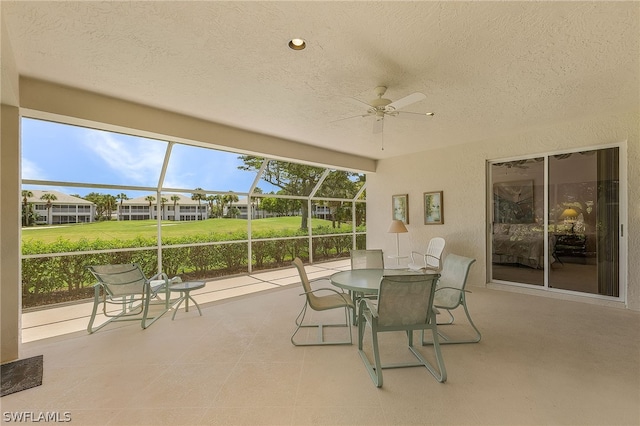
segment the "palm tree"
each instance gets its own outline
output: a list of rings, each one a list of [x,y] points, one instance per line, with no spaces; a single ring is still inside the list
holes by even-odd
[[[260,209],[260,205],[262,198],[260,197],[254,197],[253,200],[252,205],[254,201],[255,203],[255,213],[252,213],[252,217],[256,216],[257,218],[257,215]],[[263,192],[260,187],[256,187],[253,192],[257,194],[262,194]]]
[[[34,195],[32,191],[28,190],[21,190],[21,195],[23,198],[22,225],[24,226],[28,226],[29,225],[28,214],[28,198],[30,198]]]
[[[145,200],[149,202],[149,213],[150,219],[153,219],[152,210],[152,203],[155,202],[156,198],[152,195],[150,195],[145,197]]]
[[[236,216],[235,215],[233,211],[233,203],[239,201],[239,197],[235,194],[231,193],[230,194],[224,195],[223,198],[228,205],[229,203],[229,207],[227,216],[232,217]]]
[[[196,220],[198,220],[199,215],[200,217],[200,212],[201,200],[205,199],[207,197],[201,192],[194,192],[192,195],[191,199],[193,200],[197,200],[198,202],[198,211],[196,215]],[[203,191],[203,189],[199,187],[198,187],[193,190],[195,191]]]
[[[162,196],[160,201],[161,203],[161,217],[163,221],[164,219],[164,209],[165,205],[168,200],[167,198],[163,197]]]
[[[122,202],[129,199],[127,195],[125,193],[121,193],[115,196],[116,199],[119,200],[119,219],[122,212]]]
[[[173,201],[174,209],[174,213],[173,220],[176,221],[178,216],[177,214],[177,210],[176,206],[178,202],[180,199],[179,195],[178,195],[175,194],[170,197],[171,201]]]
[[[208,203],[210,212],[209,213],[209,217],[212,218],[214,217],[214,203],[216,200],[216,196],[212,195],[208,195],[205,199],[207,202]]]
[[[103,198],[103,200],[105,207],[106,212],[105,217],[106,220],[111,220],[112,212],[114,205],[116,201],[116,197],[110,194],[105,194]]]
[[[223,217],[222,216],[224,208],[224,201],[223,196],[218,194],[214,196],[214,201],[216,205],[216,210],[215,214],[217,218]]]
[[[41,200],[45,200],[47,201],[45,206],[47,210],[47,224],[51,224],[50,212],[51,210],[52,205],[52,201],[53,201],[57,200],[57,196],[55,194],[49,193],[44,193],[40,198]]]

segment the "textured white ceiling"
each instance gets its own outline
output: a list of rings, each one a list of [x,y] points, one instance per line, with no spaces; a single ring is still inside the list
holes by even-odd
[[[374,158],[383,158],[487,138],[558,121],[639,107],[640,2],[154,2],[6,2],[2,2],[3,23],[7,26],[19,74],[64,84],[271,135]],[[385,120],[384,150],[380,150],[380,136],[372,134],[372,118],[331,121],[365,112],[347,98],[373,99],[375,86],[387,85],[387,97],[396,100],[418,90],[428,97],[405,110],[419,112],[434,111],[437,115],[423,122],[391,118]],[[306,38],[309,47],[302,51],[291,51],[286,44],[292,36]]]

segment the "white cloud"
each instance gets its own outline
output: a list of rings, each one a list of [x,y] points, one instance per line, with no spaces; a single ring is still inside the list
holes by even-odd
[[[159,141],[128,136],[124,137],[106,132],[88,130],[83,144],[100,157],[110,169],[118,175],[123,177],[132,184],[152,186],[157,185],[166,150],[166,144]]]
[[[36,165],[36,163],[29,160],[23,157],[22,160],[21,169],[22,179],[41,180],[46,180],[46,175],[42,172],[41,168]]]

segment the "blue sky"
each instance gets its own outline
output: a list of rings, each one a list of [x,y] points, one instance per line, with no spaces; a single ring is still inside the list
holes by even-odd
[[[168,142],[44,121],[24,118],[22,122],[22,179],[153,187],[157,186]],[[248,172],[237,169],[242,163],[238,154],[184,145],[174,144],[163,187],[191,189],[198,187],[210,190],[247,192],[255,178],[255,172]],[[65,193],[85,195],[90,192],[110,193],[114,195],[124,191],[89,188],[73,188],[48,187]],[[263,181],[257,185],[265,192],[278,190]],[[124,190],[130,198],[143,195]],[[28,186],[39,189],[48,189],[38,186]]]

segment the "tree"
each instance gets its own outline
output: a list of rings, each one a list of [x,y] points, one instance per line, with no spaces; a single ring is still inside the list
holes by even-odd
[[[102,201],[104,204],[104,209],[105,213],[104,218],[106,220],[111,220],[113,210],[116,204],[116,197],[110,194],[104,194],[102,197]]]
[[[124,200],[128,200],[129,199],[126,193],[121,193],[115,196],[116,199],[119,200],[119,214],[122,214],[122,204]]]
[[[333,171],[326,178],[316,196],[320,197],[352,199],[364,182],[355,182],[350,178],[358,175],[357,173],[342,171]],[[332,221],[332,227],[336,229],[336,221],[338,228],[346,212],[342,201],[330,200],[324,202],[329,208]]]
[[[209,207],[209,218],[214,218],[215,216],[215,210],[214,206],[215,200],[215,196],[213,195],[207,195],[205,199]]]
[[[22,225],[24,226],[28,226],[30,225],[29,216],[29,207],[28,198],[30,198],[34,196],[33,192],[29,190],[22,190],[21,193],[22,198],[23,196],[22,218]]]
[[[173,218],[174,221],[178,220],[177,206],[178,202],[180,199],[179,195],[174,194],[173,196],[172,194],[170,198],[172,202],[173,201],[174,210],[174,214]]]
[[[237,210],[239,209],[234,209],[233,204],[235,202],[239,202],[239,197],[235,194],[231,193],[223,196],[223,199],[225,204],[229,203],[229,207],[227,211],[227,217],[237,217]]]
[[[40,198],[41,200],[45,200],[47,201],[45,206],[47,210],[47,224],[51,224],[50,212],[51,210],[52,205],[52,201],[53,201],[57,200],[57,196],[55,194],[49,193],[44,193]]]
[[[309,195],[318,182],[324,172],[323,168],[292,163],[281,161],[271,160],[263,173],[262,178],[267,182],[282,189],[282,193],[286,195]],[[239,156],[245,165],[238,166],[238,169],[257,172],[260,168],[265,160],[261,158],[250,156]],[[308,226],[308,203],[302,201],[300,204],[302,214],[301,221],[301,229],[306,229]]]
[[[253,197],[251,201],[252,213],[252,218],[256,217],[257,212],[260,210],[261,206],[261,202],[262,198],[260,197]],[[253,192],[253,193],[257,194],[261,194],[264,192],[258,187],[256,187]],[[254,202],[255,204],[255,209],[254,206]]]
[[[206,197],[204,193],[200,192],[194,192],[191,197],[192,200],[197,200],[198,202],[198,207],[196,216],[196,220],[199,220],[200,214],[201,201],[206,199]],[[203,189],[199,187],[198,187],[193,190],[195,191],[203,191]]]
[[[113,210],[116,205],[116,200],[121,194],[115,197],[109,194],[104,194],[93,192],[91,192],[84,197],[84,199],[90,201],[96,205],[96,220],[111,220]]]
[[[261,208],[265,211],[276,214],[278,216],[284,216],[288,214],[294,210],[299,210],[299,201],[284,198],[274,197],[266,197],[262,199],[261,204]],[[278,191],[278,194],[280,194],[284,191]]]
[[[217,218],[221,218],[223,214],[224,208],[224,203],[223,196],[218,194],[214,196],[214,201],[216,205],[216,210],[215,215]]]
[[[152,210],[152,203],[156,201],[156,200],[155,196],[151,195],[145,197],[145,201],[148,201],[149,203],[149,213],[150,219],[153,219]]]

